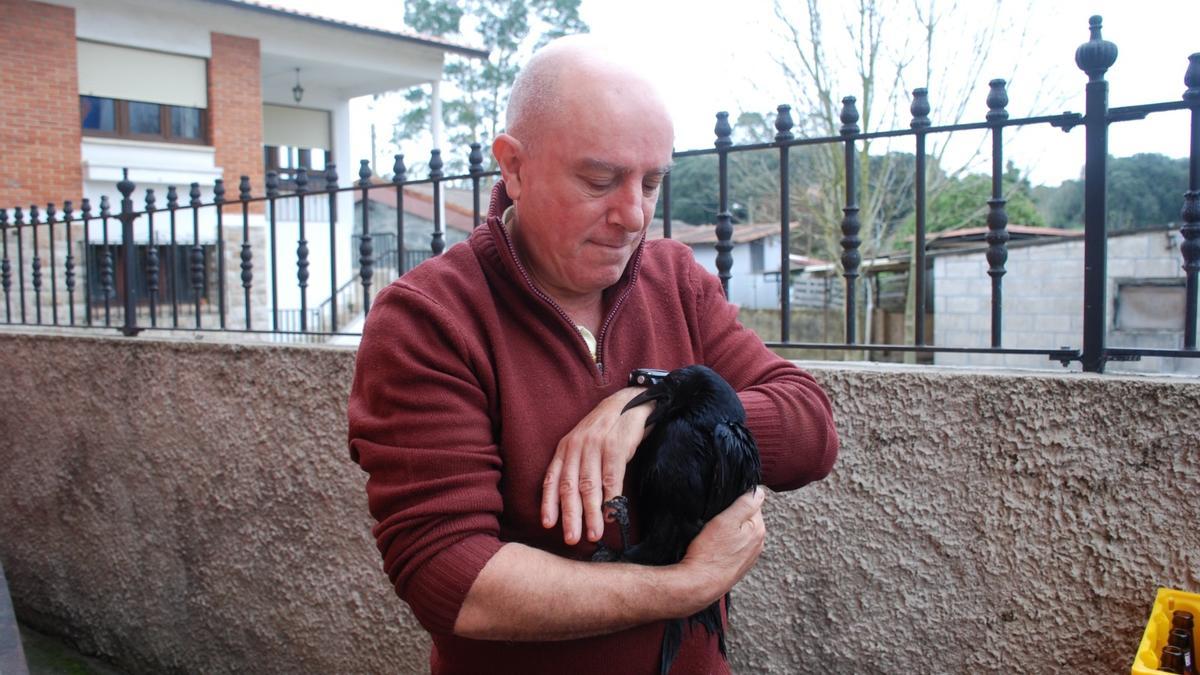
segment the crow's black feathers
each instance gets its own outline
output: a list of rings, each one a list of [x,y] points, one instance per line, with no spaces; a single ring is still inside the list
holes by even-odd
[[[657,405],[646,422],[651,429],[638,448],[629,470],[635,481],[633,490],[642,538],[636,545],[626,544],[628,520],[623,497],[605,504],[620,525],[625,548],[620,554],[601,547],[594,560],[622,560],[649,565],[670,565],[682,560],[691,541],[708,521],[760,482],[761,469],[757,445],[745,424],[745,411],[735,391],[716,372],[699,364],[674,370],[660,382],[631,400],[624,410],[652,401]],[[660,667],[663,675],[668,672],[682,640],[683,620],[669,621],[664,637]],[[689,618],[718,636],[721,653],[725,653],[724,631],[718,602]]]

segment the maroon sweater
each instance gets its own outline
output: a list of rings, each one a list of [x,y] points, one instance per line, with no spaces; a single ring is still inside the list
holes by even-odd
[[[499,217],[510,203],[501,183],[494,190],[487,224],[441,256],[424,263],[379,293],[372,307],[358,354],[348,413],[351,457],[369,474],[366,490],[384,566],[398,593],[433,636],[432,670],[436,673],[656,673],[663,626],[660,622],[604,636],[568,641],[530,643],[470,640],[451,634],[459,609],[478,572],[505,542],[520,542],[563,556],[587,559],[595,545],[564,546],[560,528],[543,529],[540,523],[542,479],[559,440],[600,401],[624,386],[629,370],[639,367],[670,369],[694,363],[708,364],[739,392],[761,452],[764,482],[774,490],[792,490],[828,474],[839,447],[829,402],[811,376],[769,351],[755,334],[740,325],[717,280],[696,263],[689,248],[669,240],[643,242],[620,281],[604,293],[605,319],[597,336],[597,364],[568,316],[531,282]],[[674,673],[728,672],[714,640],[699,628],[686,632]],[[611,527],[605,542],[618,544]]]

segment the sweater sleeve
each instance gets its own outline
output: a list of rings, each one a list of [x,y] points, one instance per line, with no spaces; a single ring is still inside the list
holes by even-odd
[[[702,268],[692,260],[689,266],[689,277],[696,296],[701,351],[705,364],[720,374],[737,391],[746,410],[748,424],[759,447],[765,485],[776,491],[792,490],[825,477],[831,470],[837,455],[839,443],[829,400],[812,376],[768,349],[757,334],[741,325],[737,318],[737,308],[726,300],[718,278]]]
[[[432,633],[451,633],[461,605],[479,572],[500,547],[498,517],[503,504],[499,490],[501,462],[487,410],[487,400],[468,346],[457,324],[440,305],[414,289],[394,284],[379,294],[372,308],[356,358],[355,374],[348,406],[350,455],[368,475],[366,488],[369,510],[378,523],[373,529],[386,571],[398,595],[409,604],[418,620]]]

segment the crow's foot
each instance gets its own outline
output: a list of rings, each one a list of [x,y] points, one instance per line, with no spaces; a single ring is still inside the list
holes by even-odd
[[[622,550],[628,549],[629,528],[630,524],[628,498],[622,495],[616,497],[602,504],[604,511],[606,520],[617,523],[620,531],[621,543]]]
[[[597,547],[590,559],[594,562],[615,562],[621,560],[621,554],[617,551],[609,547],[602,542],[598,542]]]

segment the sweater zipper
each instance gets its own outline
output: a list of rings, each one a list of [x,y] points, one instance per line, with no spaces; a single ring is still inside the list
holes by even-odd
[[[640,261],[645,245],[645,239],[635,252],[634,258],[631,262],[632,266],[630,274],[629,282],[616,301],[604,321],[597,336],[597,345],[596,350],[598,367],[600,363],[606,336],[610,325],[621,307],[631,292],[640,268]]]
[[[568,324],[578,340],[586,343],[576,327],[574,322],[554,299],[540,289],[532,279],[520,258],[516,253],[506,228],[501,224],[500,229],[507,249],[527,285],[535,295],[551,306],[564,321]],[[635,268],[631,274],[629,283],[606,317],[597,336],[596,358],[593,363],[600,374],[604,374],[604,367],[601,359],[604,340],[608,328],[616,313],[631,291],[636,275],[637,265],[640,261],[643,247],[639,246],[634,258]]]

